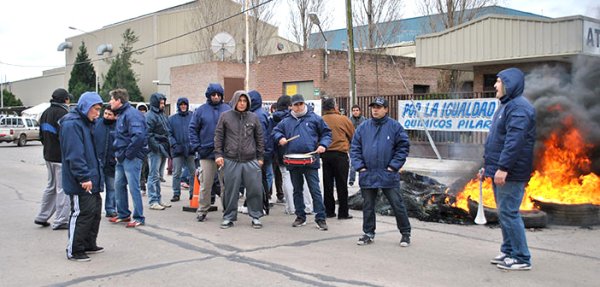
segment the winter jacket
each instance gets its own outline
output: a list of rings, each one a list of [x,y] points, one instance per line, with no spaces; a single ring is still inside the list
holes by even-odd
[[[231,107],[223,102],[223,88],[218,84],[210,83],[205,94],[207,98],[207,103],[202,105],[195,110],[189,125],[189,135],[192,152],[198,152],[199,159],[214,159],[214,143],[215,129],[218,122],[219,118],[222,113],[231,109]],[[212,103],[210,98],[213,93],[221,94],[221,101],[216,104]]]
[[[43,112],[40,118],[40,127],[39,132],[40,140],[43,145],[43,154],[46,161],[58,163],[61,162],[61,154],[59,138],[59,129],[58,120],[69,112],[68,106],[63,103],[58,103],[51,100],[51,106]]]
[[[192,118],[192,114],[189,110],[189,100],[184,97],[177,99],[177,113],[169,117],[170,132],[169,135],[169,141],[171,148],[171,157],[187,157],[193,154],[190,146],[189,131],[189,124]],[[184,112],[180,110],[181,103],[185,103],[188,107],[188,110]]]
[[[166,98],[163,94],[157,93],[151,94],[150,103],[150,109],[145,116],[147,133],[148,135],[148,147],[151,152],[159,154],[163,157],[169,157],[170,151],[169,137],[170,125],[168,119],[163,110],[160,109],[160,101],[163,100],[166,102]]]
[[[275,141],[274,136],[274,128],[285,118],[290,116],[290,111],[289,111],[286,106],[285,109],[280,110],[273,112],[272,116],[273,124],[273,129],[271,132],[270,136],[271,140],[273,143],[274,150],[273,152],[274,156],[279,164],[283,165],[283,156],[285,153],[285,146],[279,146],[278,141]]]
[[[239,111],[234,109],[224,112],[219,119],[215,132],[214,142],[215,144],[215,157],[222,157],[240,162],[244,162],[254,160],[263,160],[264,153],[263,130],[260,122],[257,116],[248,110],[251,103],[249,98],[248,105],[244,111]],[[239,98],[246,93],[242,91],[237,91],[231,101],[237,103]]]
[[[361,188],[397,188],[400,184],[400,179],[399,170],[404,164],[409,153],[409,147],[410,145],[408,136],[401,124],[387,116],[380,119],[370,119],[361,124],[356,131],[352,140],[350,153],[351,163],[354,169],[359,171],[359,183]],[[365,171],[360,172],[364,167]]]
[[[114,154],[114,149],[113,144],[115,137],[115,133],[116,121],[109,123],[106,119],[102,118],[97,120],[95,126],[93,135],[94,137],[97,155],[104,173],[106,175],[114,176],[115,172],[116,160]]]
[[[273,129],[273,120],[269,116],[267,112],[262,108],[262,97],[258,91],[253,90],[248,92],[251,102],[250,111],[254,113],[258,118],[261,124],[263,131],[264,153],[264,158],[268,160],[272,159],[273,155],[273,141],[271,136],[270,136]]]
[[[117,117],[115,139],[113,144],[115,152],[115,156],[119,162],[123,162],[126,158],[131,160],[135,158],[144,159],[148,151],[147,146],[146,148],[148,142],[144,115],[139,111],[131,106],[129,102],[125,102],[120,108],[116,110]]]
[[[350,115],[349,118],[353,125],[355,130],[357,129],[359,125],[365,121],[366,119],[365,117],[361,115],[361,116],[357,118],[352,115]]]
[[[273,130],[273,140],[277,145],[279,140],[284,137],[288,139],[299,134],[300,137],[288,143],[284,146],[284,154],[305,154],[316,150],[320,146],[328,148],[332,141],[330,129],[320,116],[316,114],[307,106],[308,111],[304,116],[297,118],[291,115],[283,119]],[[319,155],[315,153],[316,161],[308,167],[318,169],[320,165]],[[289,166],[288,169],[293,170],[295,166]]]
[[[65,194],[73,195],[78,194],[82,194],[86,192],[82,187],[81,184],[88,181],[92,181],[92,193],[96,193],[101,191],[100,183],[102,174],[100,170],[100,166],[95,147],[95,142],[92,132],[94,128],[94,122],[89,120],[87,116],[88,111],[96,104],[102,104],[102,100],[98,94],[93,92],[86,92],[81,96],[75,109],[71,111],[60,120],[61,127],[60,132],[61,141],[60,146],[62,154],[62,184]]]
[[[332,131],[332,142],[329,147],[327,151],[336,151],[341,152],[348,153],[350,147],[350,143],[354,134],[355,130],[350,120],[346,117],[341,115],[338,111],[334,110],[330,110],[326,111],[323,111],[323,115],[322,118]]]
[[[484,157],[485,169],[485,176],[489,177],[493,177],[498,169],[509,172],[505,181],[510,181],[525,182],[529,181],[533,168],[533,154],[536,135],[535,110],[528,100],[522,95],[524,90],[524,76],[522,72],[515,68],[512,68],[501,71],[497,76],[501,79],[506,91],[505,95],[500,98],[501,105],[495,113],[485,145]]]

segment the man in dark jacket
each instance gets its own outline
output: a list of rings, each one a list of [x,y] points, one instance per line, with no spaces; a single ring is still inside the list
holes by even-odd
[[[143,114],[130,105],[128,93],[125,89],[115,89],[110,92],[111,99],[110,101],[111,109],[117,113],[117,122],[114,145],[115,155],[117,162],[115,173],[115,186],[118,216],[110,219],[109,221],[115,223],[124,222],[128,222],[127,227],[135,227],[145,224],[145,219],[143,212],[143,204],[140,191],[140,180],[142,161],[148,152],[146,146],[148,141],[147,137],[145,120]],[[131,194],[134,208],[132,221],[128,201],[128,189]]]
[[[257,229],[263,227],[259,219],[263,216],[263,201],[264,191],[262,185],[261,167],[263,163],[264,148],[263,135],[263,129],[258,118],[254,113],[250,112],[251,100],[245,91],[236,91],[233,96],[234,109],[223,113],[220,117],[216,128],[214,140],[215,148],[215,162],[222,170],[224,186],[222,197],[224,211],[221,228],[225,229],[233,226],[233,222],[237,220],[237,206],[239,198],[239,190],[242,185],[246,188],[246,199],[249,215],[252,219],[252,226]]]
[[[292,184],[294,189],[293,194],[296,218],[292,226],[297,227],[302,226],[306,224],[306,213],[304,209],[303,190],[304,179],[306,179],[313,202],[313,206],[315,214],[315,221],[319,230],[327,230],[326,217],[323,202],[322,195],[319,184],[319,177],[318,170],[320,166],[319,154],[324,153],[331,143],[331,131],[323,119],[308,108],[302,95],[296,94],[291,99],[292,105],[291,116],[283,119],[275,128],[273,132],[273,139],[281,146],[285,146],[285,154],[299,154],[316,153],[315,160],[312,164],[304,165],[300,166],[288,165],[290,171]],[[297,139],[290,141],[287,140],[299,134]]]
[[[401,124],[388,116],[388,101],[383,98],[378,97],[370,104],[372,117],[358,127],[352,140],[350,153],[351,163],[359,173],[359,183],[364,201],[363,206],[363,236],[359,238],[357,245],[365,245],[373,243],[376,228],[375,205],[378,192],[380,188],[388,200],[393,210],[398,228],[402,236],[399,246],[406,247],[410,245],[411,228],[400,190],[400,177],[399,172],[409,154],[409,141],[408,136]]]
[[[510,68],[497,73],[497,80],[494,86],[496,90],[496,97],[500,100],[501,104],[494,116],[485,145],[484,157],[485,161],[485,176],[493,178],[493,188],[502,232],[503,242],[500,249],[501,253],[491,260],[491,264],[497,264],[498,268],[509,270],[531,270],[530,255],[527,244],[523,222],[519,210],[524,194],[524,188],[530,178],[533,168],[533,152],[536,134],[535,115],[535,109],[523,95],[524,87],[524,73],[517,68]]]
[[[359,105],[353,105],[351,109],[351,114],[349,117],[354,127],[354,130],[356,130],[360,124],[361,124],[367,119],[362,115],[362,111]],[[353,165],[350,165],[348,179],[349,177],[348,184],[353,187],[355,180],[356,176],[356,172],[352,166]]]
[[[71,200],[71,212],[69,224],[69,236],[66,252],[68,260],[81,261],[90,261],[86,253],[98,253],[104,251],[96,243],[101,217],[102,199],[100,195],[102,170],[95,149],[95,143],[93,135],[94,121],[98,118],[102,105],[102,98],[96,92],[86,92],[81,95],[76,108],[63,117],[60,121],[61,128],[60,133],[61,139],[60,146],[62,154],[62,162],[63,166],[62,173],[64,192],[69,195]]]
[[[115,188],[114,190],[116,160],[114,154],[113,144],[115,137],[116,115],[108,105],[104,110],[103,118],[96,121],[94,132],[94,136],[96,147],[96,151],[101,165],[102,177],[103,181],[101,182],[100,189],[105,188],[105,202],[104,206],[106,215],[105,216],[110,218],[117,217],[116,209]]]
[[[153,210],[163,210],[171,205],[161,201],[161,169],[162,164],[169,155],[170,150],[169,137],[170,126],[167,118],[164,113],[164,109],[166,101],[166,97],[162,94],[158,93],[153,93],[150,99],[150,111],[145,115],[149,152],[148,156],[149,166],[148,189],[149,208]]]
[[[218,121],[221,114],[231,109],[231,107],[223,102],[223,95],[224,91],[221,85],[217,83],[210,83],[205,93],[207,102],[195,110],[189,126],[189,134],[192,151],[197,153],[200,160],[200,183],[199,206],[197,213],[197,220],[201,222],[205,221],[210,205],[211,192],[217,168],[215,161],[214,146],[215,129]],[[223,191],[222,178],[221,180],[221,195]]]
[[[266,196],[265,205],[265,210],[269,210],[269,200],[272,195],[273,171],[273,141],[271,135],[273,127],[272,120],[262,106],[262,96],[257,90],[252,90],[247,93],[251,101],[250,111],[254,113],[259,119],[263,133],[264,151],[263,164],[261,169],[262,171],[262,183]]]
[[[189,99],[182,97],[177,100],[177,113],[169,117],[170,132],[169,133],[169,140],[171,148],[171,155],[173,162],[173,180],[172,182],[173,196],[170,201],[175,202],[180,200],[181,190],[181,182],[182,170],[184,166],[187,168],[188,172],[193,174],[195,170],[194,156],[190,146],[189,133],[189,124],[193,115],[189,111]],[[190,180],[189,193],[191,199],[194,187],[194,180]]]
[[[43,153],[48,173],[48,181],[42,197],[40,211],[33,222],[44,227],[49,226],[48,220],[54,214],[56,214],[52,228],[55,230],[68,228],[69,204],[70,204],[69,197],[64,194],[62,185],[61,172],[61,156],[59,136],[59,126],[58,122],[69,110],[68,106],[71,96],[65,89],[57,89],[52,93],[51,106],[42,113],[40,120],[40,139],[43,145]]]

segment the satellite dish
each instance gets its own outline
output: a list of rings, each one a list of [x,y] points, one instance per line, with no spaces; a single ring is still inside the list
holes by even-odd
[[[211,42],[211,50],[216,54],[221,54],[221,60],[224,61],[225,56],[231,56],[235,51],[236,44],[234,38],[229,34],[225,32],[217,33],[213,38]]]

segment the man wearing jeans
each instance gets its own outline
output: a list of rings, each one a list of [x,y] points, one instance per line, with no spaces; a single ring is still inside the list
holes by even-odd
[[[366,245],[374,242],[376,225],[375,210],[375,205],[378,192],[380,188],[392,207],[396,220],[397,227],[402,235],[400,243],[400,247],[407,247],[410,243],[411,228],[400,190],[400,178],[399,171],[404,164],[409,153],[409,141],[408,136],[401,124],[388,116],[388,100],[378,97],[370,105],[372,117],[359,126],[352,140],[350,153],[351,163],[359,173],[359,183],[364,201],[363,206],[363,236],[359,238],[357,245]]]
[[[112,110],[117,113],[117,125],[116,129],[115,140],[113,144],[117,161],[115,173],[115,187],[118,216],[110,219],[109,221],[115,223],[124,222],[128,222],[127,227],[136,227],[145,224],[145,218],[143,214],[143,204],[140,191],[140,179],[142,162],[147,153],[147,139],[145,119],[142,113],[131,106],[129,102],[129,97],[126,89],[116,89],[109,92],[111,98],[110,103]],[[133,218],[133,222],[131,219],[131,211],[129,210],[128,197],[127,192],[129,188],[134,205]]]
[[[170,204],[161,202],[161,173],[164,169],[163,163],[168,156],[170,151],[169,136],[170,126],[168,119],[164,113],[166,98],[163,94],[157,93],[153,93],[150,99],[150,111],[146,113],[145,118],[148,137],[148,147],[150,151],[148,155],[149,165],[148,190],[149,208],[153,210],[163,210],[171,206]]]
[[[170,201],[172,202],[176,202],[180,200],[182,181],[182,170],[185,165],[188,175],[193,174],[195,167],[193,152],[191,150],[189,138],[189,130],[188,128],[192,115],[189,111],[189,100],[183,96],[177,100],[177,113],[169,117],[169,123],[171,127],[169,134],[169,140],[171,147],[171,154],[173,162],[173,175],[172,182],[173,196]],[[194,187],[194,181],[192,178],[189,182],[189,198],[191,199]]]
[[[485,176],[493,178],[493,189],[498,211],[503,240],[500,250],[500,254],[491,260],[491,264],[496,264],[498,268],[509,270],[531,270],[531,256],[528,249],[523,222],[519,210],[524,194],[524,188],[530,178],[533,168],[533,152],[536,134],[535,110],[528,100],[523,96],[524,86],[524,73],[517,68],[509,68],[498,73],[495,85],[496,95],[501,104],[494,116],[485,145],[484,155],[485,165]]]
[[[104,206],[105,210],[105,216],[111,218],[117,216],[114,184],[115,180],[115,172],[116,160],[115,160],[113,144],[115,137],[116,117],[110,106],[104,108],[103,118],[96,121],[93,135],[96,147],[96,151],[101,165],[102,179],[100,190],[105,189],[105,202]]]

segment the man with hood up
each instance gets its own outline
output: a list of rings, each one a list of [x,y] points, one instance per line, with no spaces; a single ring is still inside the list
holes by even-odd
[[[183,166],[186,166],[188,171],[192,174],[195,169],[195,166],[193,153],[191,149],[189,137],[189,124],[193,115],[189,111],[189,100],[183,96],[177,100],[177,113],[169,117],[169,123],[171,128],[169,134],[169,140],[171,148],[171,155],[173,162],[173,179],[172,183],[173,195],[170,202],[175,202],[180,200],[181,190],[181,179]],[[194,180],[191,180],[189,190],[191,199],[194,187]]]
[[[113,144],[115,137],[116,117],[110,106],[105,107],[103,117],[97,120],[94,129],[94,137],[96,146],[96,150],[101,166],[103,180],[100,187],[102,190],[105,186],[105,202],[104,206],[105,210],[105,216],[110,218],[117,217],[116,209],[115,188],[114,190],[116,160],[114,154],[114,149]]]
[[[69,195],[71,200],[71,213],[69,223],[69,230],[68,243],[66,251],[68,260],[81,261],[89,261],[87,254],[103,252],[103,248],[96,245],[101,217],[102,199],[100,195],[102,178],[102,172],[96,152],[93,134],[94,122],[99,116],[102,105],[102,98],[96,92],[84,92],[79,100],[77,107],[66,115],[59,121],[61,126],[60,133],[61,139],[60,146],[62,154],[62,176],[64,192]]]
[[[266,196],[265,205],[265,210],[269,211],[269,201],[272,195],[273,171],[273,141],[271,135],[270,137],[273,127],[273,122],[266,111],[262,107],[262,96],[257,90],[252,90],[247,93],[251,101],[250,111],[254,113],[259,119],[263,132],[264,152],[262,169],[262,183]]]
[[[192,152],[196,152],[200,162],[200,183],[199,206],[197,213],[197,220],[201,222],[205,221],[210,205],[211,192],[217,168],[215,161],[214,144],[215,131],[217,123],[221,114],[231,109],[231,107],[223,102],[223,87],[217,83],[210,83],[205,93],[207,102],[195,110],[189,125],[189,133],[191,148]],[[223,194],[223,185],[221,181],[221,194]]]
[[[519,210],[524,194],[524,188],[530,178],[533,168],[533,153],[536,135],[535,109],[523,95],[525,85],[523,72],[515,68],[509,68],[498,73],[495,85],[496,95],[501,104],[494,116],[486,142],[484,152],[485,176],[493,179],[493,188],[503,239],[499,255],[490,260],[492,264],[496,264],[498,268],[509,270],[531,270],[531,257],[527,244],[523,222]]]
[[[172,205],[161,202],[161,186],[160,188],[161,168],[162,164],[169,155],[170,150],[169,137],[170,125],[168,119],[164,113],[164,109],[166,101],[166,97],[162,94],[158,93],[153,93],[150,99],[150,111],[146,113],[145,117],[148,136],[148,147],[150,151],[148,155],[149,166],[148,189],[149,208],[153,210],[163,210]]]
[[[251,100],[246,91],[236,91],[231,101],[234,109],[223,113],[220,117],[215,132],[214,142],[215,148],[215,164],[222,169],[224,186],[222,197],[224,212],[221,228],[225,229],[233,226],[233,222],[237,220],[237,207],[239,196],[239,190],[242,185],[246,188],[246,199],[249,215],[252,219],[252,227],[259,229],[263,227],[259,219],[263,216],[263,199],[264,193],[262,183],[262,176],[261,167],[263,163],[264,146],[263,129],[258,118],[254,113],[250,112]]]

